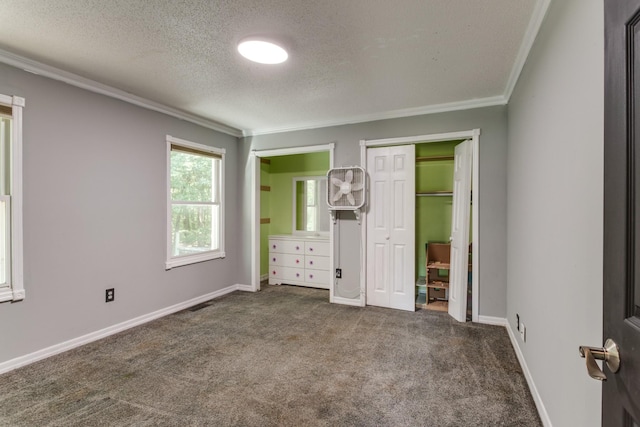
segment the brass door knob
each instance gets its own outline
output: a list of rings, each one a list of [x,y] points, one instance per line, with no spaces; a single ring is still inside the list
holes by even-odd
[[[599,348],[586,346],[580,346],[579,350],[581,357],[585,358],[588,374],[593,378],[602,381],[606,381],[607,377],[597,364],[595,359],[604,361],[611,372],[615,373],[619,370],[620,364],[620,360],[619,349],[616,343],[611,339],[607,339],[603,348]]]

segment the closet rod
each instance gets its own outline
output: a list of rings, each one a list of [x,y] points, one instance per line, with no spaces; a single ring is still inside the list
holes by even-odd
[[[439,197],[446,196],[453,196],[453,193],[451,192],[447,192],[435,191],[433,192],[424,192],[416,193],[417,198],[418,197],[435,196],[441,196]]]

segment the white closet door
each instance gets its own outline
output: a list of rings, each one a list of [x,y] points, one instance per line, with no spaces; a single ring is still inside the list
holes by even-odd
[[[471,192],[472,140],[468,140],[455,146],[454,169],[454,176],[451,241],[451,260],[449,298],[448,313],[459,322],[466,322],[468,269],[469,253],[469,232]]]
[[[370,194],[369,211],[367,217],[367,274],[366,278],[367,296],[367,304],[384,307],[415,311],[415,145],[407,145],[378,148],[368,148],[367,153],[367,167],[370,177]]]

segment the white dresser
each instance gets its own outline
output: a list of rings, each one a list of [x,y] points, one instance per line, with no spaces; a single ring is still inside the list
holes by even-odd
[[[270,235],[269,240],[269,285],[287,284],[330,289],[329,240],[325,237],[289,235]]]

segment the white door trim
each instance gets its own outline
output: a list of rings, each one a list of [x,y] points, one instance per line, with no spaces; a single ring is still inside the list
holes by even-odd
[[[457,140],[458,139],[472,139],[473,149],[473,157],[472,162],[473,166],[472,177],[473,200],[472,209],[472,239],[473,243],[472,262],[473,267],[472,284],[472,322],[479,322],[479,316],[480,260],[479,217],[480,194],[479,179],[479,145],[480,129],[471,129],[473,130],[444,133],[404,137],[366,140],[360,140],[361,165],[366,171],[367,167],[367,160],[366,151],[368,147],[391,145],[400,145]],[[360,272],[360,285],[362,293],[366,291],[366,251],[364,252]],[[367,213],[366,208],[361,217],[361,234],[362,244],[366,247],[367,241],[366,230]]]
[[[260,165],[259,158],[264,157],[280,156],[329,151],[330,168],[334,166],[335,143],[285,148],[264,150],[252,150],[249,157],[250,167],[253,176],[253,180],[251,199],[251,213],[252,217],[251,226],[251,239],[252,243],[251,258],[251,289],[253,292],[260,290],[260,188]],[[334,248],[333,244],[334,232],[334,225],[331,220],[329,233],[330,243],[330,271],[333,275],[334,267]],[[334,281],[331,279],[331,288],[333,288]]]

